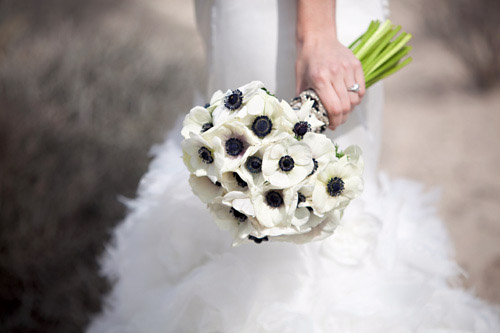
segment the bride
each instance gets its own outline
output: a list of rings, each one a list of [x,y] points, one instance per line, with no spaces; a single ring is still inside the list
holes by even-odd
[[[94,319],[88,332],[500,332],[498,311],[455,286],[460,270],[451,257],[450,244],[442,223],[435,214],[432,196],[422,193],[419,185],[411,182],[389,179],[377,171],[383,103],[382,84],[376,84],[365,92],[363,75],[359,62],[345,46],[363,33],[371,20],[386,18],[385,0],[197,0],[196,7],[198,26],[206,46],[209,81],[207,91],[234,89],[253,80],[260,80],[279,97],[289,100],[307,87],[315,89],[328,111],[330,127],[326,134],[343,148],[355,143],[363,148],[365,164],[365,192],[349,206],[340,225],[332,236],[324,240],[301,245],[278,242],[267,242],[231,247],[231,236],[218,229],[209,216],[206,207],[192,194],[188,184],[188,172],[180,159],[179,128],[155,151],[156,156],[140,183],[138,197],[129,203],[130,213],[117,229],[103,261],[103,271],[115,284],[106,301],[104,312]],[[361,87],[356,93],[347,89],[356,83]]]

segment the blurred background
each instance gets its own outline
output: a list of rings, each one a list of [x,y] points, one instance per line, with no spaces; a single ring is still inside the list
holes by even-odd
[[[126,212],[118,197],[133,197],[140,177],[148,169],[150,145],[161,142],[178,117],[191,108],[193,87],[203,87],[203,49],[196,31],[192,2],[179,0],[0,0],[0,332],[80,332],[88,324],[90,316],[100,310],[103,296],[110,285],[98,275],[98,260],[114,227]],[[391,3],[391,19],[413,34],[413,64],[387,81],[382,166],[391,176],[416,179],[429,188],[441,188],[443,194],[439,209],[455,244],[457,259],[467,274],[463,284],[491,302],[500,304],[500,25],[500,2],[495,0],[400,1]]]

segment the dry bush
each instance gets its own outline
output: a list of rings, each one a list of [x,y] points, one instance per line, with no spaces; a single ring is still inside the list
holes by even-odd
[[[51,0],[47,1],[0,1],[0,332],[80,332],[87,325],[90,315],[100,310],[102,294],[108,289],[107,282],[99,276],[97,258],[103,250],[112,228],[124,215],[124,207],[118,200],[119,195],[133,197],[139,179],[148,166],[148,149],[152,143],[159,142],[177,114],[191,105],[192,74],[200,68],[195,59],[186,54],[179,40],[167,40],[168,46],[180,51],[160,57],[149,54],[154,34],[148,17],[128,17],[130,23],[136,25],[127,32],[105,31],[98,17],[127,5],[125,1],[114,7],[115,1],[84,1]],[[181,38],[192,33],[173,26]]]
[[[446,0],[442,1],[424,0],[422,8],[422,15],[424,19],[429,33],[438,38],[462,61],[469,74],[474,85],[481,90],[491,88],[500,82],[500,0]]]

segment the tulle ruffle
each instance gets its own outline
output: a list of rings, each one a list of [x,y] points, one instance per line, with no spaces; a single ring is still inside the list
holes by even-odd
[[[231,247],[231,236],[219,230],[208,214],[206,207],[192,194],[188,184],[188,172],[182,164],[180,147],[171,139],[153,150],[156,156],[140,185],[138,198],[127,202],[130,214],[116,230],[113,242],[103,259],[103,273],[116,283],[107,300],[105,311],[92,322],[88,332],[452,332],[456,331],[479,332],[500,332],[498,310],[489,306],[462,289],[450,286],[461,271],[452,258],[452,252],[447,234],[433,207],[438,194],[425,192],[420,184],[404,180],[392,180],[381,173],[378,185],[369,184],[361,198],[352,202],[334,235],[325,240],[301,245],[279,242],[269,242]]]

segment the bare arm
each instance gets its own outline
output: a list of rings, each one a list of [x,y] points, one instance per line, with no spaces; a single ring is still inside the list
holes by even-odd
[[[365,85],[363,73],[360,62],[349,49],[344,46],[338,41],[335,20],[335,0],[297,0],[297,29],[296,33],[297,41],[296,78],[296,94],[311,87],[317,92],[329,114],[330,126],[332,130],[344,123],[355,105],[359,104],[365,92]],[[347,88],[354,84],[358,83],[361,87],[358,93],[348,92]]]

